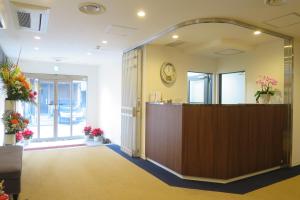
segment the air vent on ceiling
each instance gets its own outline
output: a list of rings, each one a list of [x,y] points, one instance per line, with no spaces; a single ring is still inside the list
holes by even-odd
[[[17,19],[17,24],[20,29],[25,30],[37,32],[46,32],[47,30],[49,15],[49,8],[35,5],[20,3],[16,2],[12,2],[14,6]]]
[[[186,42],[178,40],[173,42],[172,42],[165,45],[165,46],[170,47],[177,47],[182,45],[186,43]]]
[[[99,15],[105,12],[106,10],[105,6],[101,4],[88,2],[84,2],[86,3],[81,3],[79,6],[79,10],[83,13],[93,15]]]
[[[125,37],[130,35],[134,33],[137,29],[132,27],[130,27],[119,25],[109,25],[106,29],[105,31],[107,34],[119,36]]]
[[[270,25],[277,28],[292,26],[292,25],[299,24],[300,22],[300,14],[294,12],[283,16],[282,16],[275,18],[269,20],[264,22],[265,24]]]
[[[216,52],[215,53],[215,54],[222,55],[235,55],[243,53],[245,51],[243,51],[236,49],[226,49]]]

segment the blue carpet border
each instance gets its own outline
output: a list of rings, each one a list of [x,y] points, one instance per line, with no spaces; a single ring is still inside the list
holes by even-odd
[[[111,149],[129,161],[133,163],[146,171],[167,184],[171,186],[192,189],[206,190],[209,191],[222,192],[236,194],[245,194],[253,191],[273,184],[296,176],[300,174],[300,165],[292,168],[284,168],[273,171],[241,180],[225,184],[204,182],[200,181],[185,180],[180,178],[164,169],[156,165],[149,161],[139,158],[134,158],[129,156],[125,153],[121,151],[120,146],[112,144],[106,146]]]

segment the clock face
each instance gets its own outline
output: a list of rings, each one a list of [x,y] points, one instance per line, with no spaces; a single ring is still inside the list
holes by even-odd
[[[174,65],[170,63],[166,62],[161,66],[160,76],[161,74],[161,79],[165,84],[170,85],[174,84],[176,80],[176,71]]]

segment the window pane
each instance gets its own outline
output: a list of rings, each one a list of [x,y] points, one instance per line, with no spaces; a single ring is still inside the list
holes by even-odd
[[[245,103],[245,72],[239,72],[241,73],[236,73],[222,74],[221,77],[222,88],[221,89],[221,100],[222,104],[234,104]]]
[[[192,80],[194,81],[190,81],[190,102],[193,102],[204,103],[204,80]]]
[[[188,84],[189,88],[188,89],[189,93],[188,95],[189,103],[193,103],[210,104],[212,103],[212,83],[211,78],[212,80],[212,76],[211,74],[192,72],[188,72]]]

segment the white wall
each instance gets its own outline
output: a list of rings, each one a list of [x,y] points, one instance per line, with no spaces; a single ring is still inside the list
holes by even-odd
[[[293,114],[293,142],[292,161],[293,165],[300,165],[300,122],[299,124],[300,116],[300,39],[296,39],[298,40],[295,40],[294,49],[294,85]]]
[[[245,71],[246,77],[246,103],[255,103],[255,99],[254,95],[259,88],[256,84],[256,80],[261,76],[266,75],[271,76],[277,80],[278,84],[275,88],[279,89],[283,96],[284,86],[284,59],[283,40],[276,40],[268,43],[260,44],[250,51],[242,54],[231,56],[224,57],[219,59],[217,67],[217,72],[219,73],[241,71]]]
[[[48,62],[30,61],[26,60],[22,60],[18,63],[23,72],[32,73],[54,74],[75,75],[80,75],[88,77],[88,95],[87,104],[88,102],[87,109],[87,123],[95,127],[98,127],[98,105],[99,107],[98,98],[98,66],[67,64],[62,63],[58,64]],[[54,71],[54,65],[59,66],[59,71],[57,72]]]
[[[98,77],[98,82],[99,104],[98,110],[99,114],[99,125],[105,132],[105,136],[111,139],[114,144],[120,144],[121,136],[121,87],[122,63],[121,54],[112,61],[108,63],[104,64],[99,68]]]

